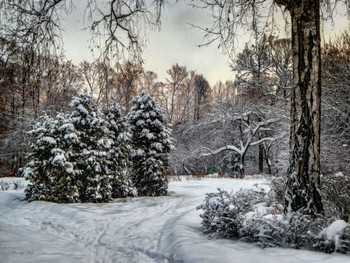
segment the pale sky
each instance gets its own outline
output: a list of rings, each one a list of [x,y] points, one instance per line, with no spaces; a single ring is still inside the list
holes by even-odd
[[[191,28],[189,23],[204,26],[210,19],[204,10],[195,9],[181,1],[171,6],[166,6],[162,14],[162,26],[161,31],[154,31],[149,33],[149,42],[144,52],[143,58],[145,62],[144,69],[154,71],[158,76],[160,81],[164,81],[167,75],[166,70],[176,63],[182,66],[186,66],[190,70],[194,70],[199,74],[203,74],[212,86],[219,80],[224,81],[232,79],[233,75],[229,66],[230,61],[227,55],[222,54],[222,51],[218,47],[219,43],[215,43],[209,46],[199,48],[198,45],[202,43],[202,39],[203,33],[196,29]],[[92,61],[93,59],[90,51],[89,44],[90,33],[82,31],[83,25],[84,8],[86,1],[80,0],[74,2],[77,7],[69,17],[63,20],[63,24],[65,28],[63,35],[64,47],[67,58],[72,60],[75,64],[85,60]],[[335,28],[330,23],[324,24],[324,34],[325,38],[343,29],[349,25],[349,21],[344,16],[340,15],[335,18]],[[237,50],[241,49],[248,40],[247,36],[240,36],[238,39]]]
[[[144,51],[143,58],[145,63],[144,68],[155,72],[158,76],[159,80],[164,81],[167,76],[166,72],[173,64],[177,63],[182,66],[186,66],[188,70],[194,70],[199,74],[203,74],[207,79],[212,86],[219,80],[225,81],[232,78],[232,74],[229,65],[229,60],[227,56],[222,54],[221,50],[217,47],[219,43],[204,47],[198,47],[202,42],[202,38],[203,34],[197,29],[192,29],[189,23],[203,25],[208,21],[208,17],[203,16],[203,11],[193,8],[182,2],[172,5],[167,5],[162,12],[162,24],[161,31],[150,31],[148,37],[149,42]],[[65,29],[63,34],[64,42],[64,46],[66,57],[76,63],[86,60],[90,61],[93,60],[89,46],[90,33],[83,31],[82,32],[85,0],[74,3],[78,6],[80,3],[81,7],[77,7],[69,17],[64,19],[62,23]]]
[[[203,37],[203,32],[193,28],[188,23],[204,26],[208,20],[207,16],[203,15],[203,10],[199,10],[182,3],[178,3],[165,9],[162,18],[162,30],[159,32],[152,32],[149,36],[150,42],[145,51],[144,56],[146,68],[156,72],[161,80],[166,77],[166,70],[176,63],[187,66],[188,70],[194,70],[199,74],[203,74],[212,86],[219,80],[225,81],[232,78],[232,73],[229,66],[229,60],[228,56],[224,55],[218,47],[218,43],[214,43],[209,46],[197,47],[202,43]]]

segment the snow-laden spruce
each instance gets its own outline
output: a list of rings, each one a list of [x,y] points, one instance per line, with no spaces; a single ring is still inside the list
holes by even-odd
[[[26,191],[26,197],[30,200],[43,200],[57,202],[79,202],[79,193],[77,185],[75,181],[75,173],[73,170],[73,164],[74,160],[71,158],[72,154],[72,147],[67,147],[70,143],[68,142],[72,140],[79,145],[77,132],[74,127],[64,115],[58,114],[55,119],[48,116],[44,116],[41,121],[35,125],[29,133],[34,137],[34,141],[30,144],[31,152],[27,155],[30,161],[24,171],[24,175],[30,182]]]
[[[110,200],[112,196],[112,188],[110,184],[107,155],[109,154],[112,143],[108,130],[104,123],[102,115],[98,110],[90,95],[80,93],[72,100],[71,105],[73,111],[69,114],[58,114],[56,118],[44,117],[43,121],[35,126],[31,133],[34,137],[34,141],[31,146],[32,153],[29,154],[30,161],[28,165],[24,170],[25,174],[30,181],[26,194],[28,200],[44,200],[58,202],[102,202]]]
[[[83,202],[101,202],[110,200],[112,195],[112,189],[109,180],[106,159],[107,161],[107,154],[111,144],[108,134],[108,130],[105,126],[102,114],[99,112],[97,104],[93,100],[91,95],[80,93],[72,100],[71,105],[75,110],[69,116],[70,121],[79,134],[80,143],[73,145],[73,151],[76,160],[75,163],[76,178],[79,189],[80,200]]]
[[[109,131],[109,136],[111,139],[111,143],[108,152],[108,163],[107,165],[109,172],[112,189],[112,197],[117,198],[137,195],[137,190],[132,186],[132,182],[129,175],[129,167],[131,167],[130,155],[131,153],[131,135],[129,131],[129,127],[124,117],[121,116],[121,108],[117,105],[112,105],[106,112],[106,124]]]
[[[170,133],[165,126],[165,119],[158,105],[149,96],[144,94],[134,99],[135,106],[128,115],[132,127],[122,118],[119,107],[115,105],[111,106],[103,115],[90,95],[84,94],[80,94],[71,101],[72,113],[59,114],[54,118],[46,117],[30,132],[34,138],[34,142],[31,147],[32,152],[28,157],[32,160],[24,170],[26,176],[30,182],[25,194],[29,200],[44,200],[58,202],[104,202],[115,198],[140,195],[156,196],[167,194],[167,182],[164,175],[168,168],[168,154],[171,148]],[[132,166],[133,178],[131,179],[129,171]],[[131,150],[134,144],[135,151]]]
[[[141,91],[132,101],[134,105],[131,109],[127,116],[131,129],[133,145],[132,163],[133,161],[132,179],[139,195],[144,196],[152,196],[167,195],[167,180],[164,176],[168,169],[169,157],[169,153],[172,147],[170,136],[170,131],[166,126],[166,121],[163,113],[158,103],[145,91]]]

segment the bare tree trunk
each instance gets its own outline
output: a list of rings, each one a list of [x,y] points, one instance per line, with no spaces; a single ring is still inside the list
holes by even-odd
[[[285,212],[298,211],[307,214],[315,215],[317,213],[323,213],[323,208],[319,189],[320,181],[320,124],[321,102],[321,59],[320,36],[320,1],[310,0],[294,0],[288,8],[291,14],[292,28],[293,72],[293,84],[294,88],[292,92],[291,109],[290,160],[289,174],[287,184],[287,189],[285,195]]]
[[[262,143],[261,142],[258,146],[258,162],[259,172],[262,173],[264,172],[264,148]],[[260,140],[262,136],[261,132],[259,132],[259,136],[258,139]],[[258,120],[260,123],[262,120],[262,119],[260,116]]]
[[[264,172],[264,149],[262,144],[259,144],[258,148],[259,150],[259,154],[258,158],[259,160],[258,159],[259,167],[259,172],[262,173]],[[260,136],[259,139],[261,139]]]
[[[245,164],[245,156],[247,148],[246,149],[246,150],[239,153],[239,166],[240,178],[242,178],[242,180],[245,176],[245,168],[244,170]],[[243,133],[242,124],[241,122],[239,123],[240,139],[241,145],[243,145]],[[249,122],[249,117],[248,120]]]
[[[270,157],[270,149],[271,145],[272,144],[268,145],[265,143],[260,144],[263,146],[263,151],[265,159],[266,165],[267,163],[268,174],[270,174],[271,176],[272,172],[271,161],[269,155]]]
[[[245,168],[244,170],[245,164],[245,154],[241,154],[243,155],[240,155],[240,160],[239,167],[240,177],[241,179],[245,178]]]

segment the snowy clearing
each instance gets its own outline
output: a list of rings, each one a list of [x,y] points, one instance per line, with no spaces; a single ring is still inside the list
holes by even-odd
[[[101,204],[58,204],[46,202],[28,202],[24,200],[23,189],[19,191],[0,191],[0,262],[114,262],[293,262],[350,262],[349,255],[319,253],[302,250],[275,248],[260,249],[255,245],[232,240],[210,240],[202,232],[200,212],[195,209],[203,200],[206,192],[213,192],[219,187],[228,191],[236,191],[241,188],[252,187],[257,183],[263,183],[263,180],[248,180],[207,178],[203,180],[185,180],[169,183],[169,196],[163,197],[143,197],[123,199],[116,199],[109,203]]]

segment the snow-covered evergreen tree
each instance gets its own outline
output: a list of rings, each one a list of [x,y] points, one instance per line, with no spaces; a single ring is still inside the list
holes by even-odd
[[[72,155],[68,146],[66,145],[70,145],[70,141],[78,141],[78,137],[75,132],[74,127],[64,115],[58,114],[55,119],[47,116],[43,117],[42,121],[35,125],[30,134],[34,137],[34,141],[31,145],[32,152],[28,155],[31,160],[25,169],[24,174],[30,182],[26,191],[26,197],[30,200],[43,200],[57,202],[79,202],[79,196],[78,189],[75,181],[75,177],[73,169],[73,164],[69,160]]]
[[[112,189],[112,197],[117,198],[129,196],[137,196],[137,190],[132,186],[132,182],[129,176],[129,168],[131,165],[130,159],[131,147],[131,135],[129,132],[129,128],[128,124],[125,119],[121,115],[121,111],[118,105],[112,105],[106,112],[106,124],[108,129],[109,129],[111,141],[111,146],[108,152],[107,165],[109,172]]]
[[[93,102],[91,95],[80,93],[72,100],[71,105],[75,110],[69,116],[70,121],[79,134],[79,144],[74,145],[73,149],[75,161],[75,172],[80,198],[82,202],[96,202],[107,201],[111,199],[111,190],[106,164],[107,153],[111,145],[111,143],[108,137],[108,131],[104,124],[104,120],[101,113],[98,111],[97,104]]]
[[[142,91],[131,101],[134,105],[131,109],[127,116],[127,118],[131,126],[131,130],[133,143],[133,150],[132,159],[133,165],[132,178],[139,195],[146,196],[152,196],[167,195],[167,180],[165,177],[168,167],[168,156],[172,146],[169,129],[165,125],[166,121],[159,105],[146,91]]]
[[[31,132],[35,139],[30,156],[31,161],[25,169],[25,173],[30,181],[29,187],[26,191],[26,195],[29,200],[44,200],[58,202],[101,202],[110,200],[112,195],[106,162],[107,158],[107,153],[110,149],[112,143],[107,129],[104,124],[104,120],[98,111],[97,106],[92,100],[91,96],[84,94],[78,94],[71,103],[74,111],[69,115],[58,114],[55,119],[49,117],[45,117],[42,123],[36,125]]]

